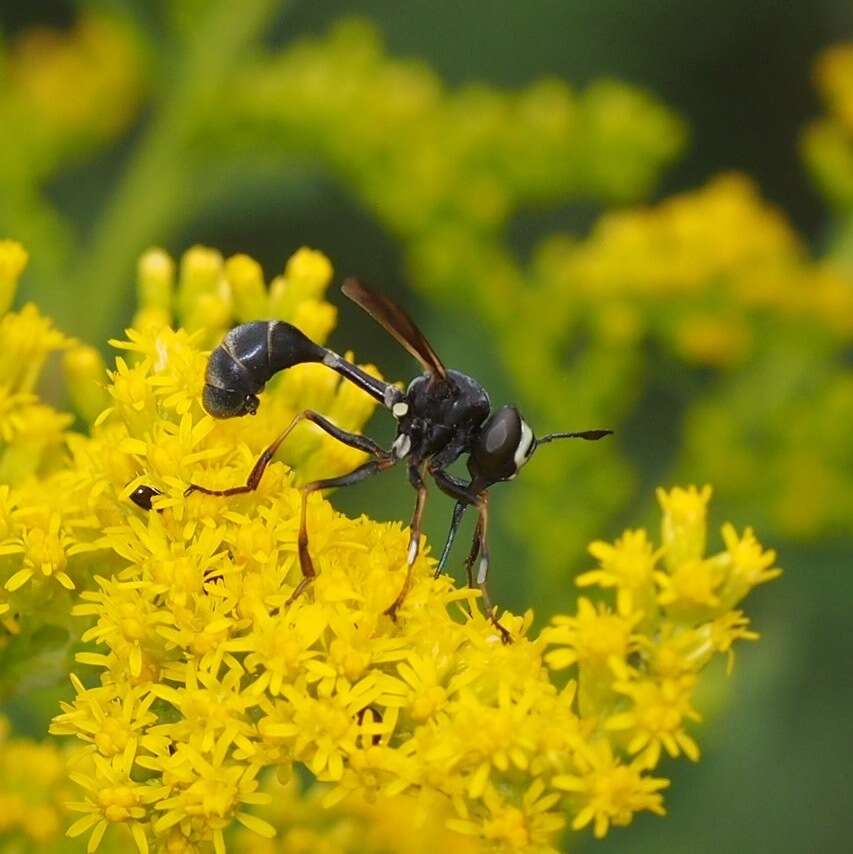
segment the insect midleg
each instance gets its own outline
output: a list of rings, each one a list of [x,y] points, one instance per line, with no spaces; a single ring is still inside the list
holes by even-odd
[[[434,578],[438,578],[443,571],[445,566],[457,534],[465,511],[469,505],[459,499],[454,507],[451,524],[440,558],[434,573]]]
[[[409,466],[409,481],[417,491],[416,505],[410,524],[410,536],[407,554],[407,566],[406,575],[402,589],[392,604],[385,612],[390,617],[395,621],[397,611],[405,599],[411,585],[413,567],[419,551],[421,531],[421,523],[427,495],[427,491],[423,478],[423,467]]]
[[[259,456],[243,485],[219,490],[210,489],[196,484],[190,484],[185,491],[185,495],[197,492],[217,496],[227,496],[246,493],[256,490],[267,467],[280,446],[298,424],[304,420],[311,421],[340,442],[380,458],[387,456],[386,452],[375,442],[367,437],[343,430],[318,413],[312,410],[306,410],[295,417],[287,427]]]
[[[313,492],[329,488],[349,486],[358,483],[379,472],[388,469],[398,462],[397,458],[383,453],[379,459],[366,462],[347,474],[336,477],[319,480],[309,483],[302,487],[299,530],[298,537],[298,556],[303,577],[284,604],[290,605],[316,577],[316,571],[309,550],[307,523],[307,505],[309,495]]]
[[[467,581],[469,588],[477,588],[473,571],[473,566],[479,554],[480,548],[481,531],[482,529],[480,517],[478,517],[469,551],[464,563],[466,571]]]
[[[430,472],[436,484],[443,493],[457,500],[448,534],[434,577],[438,577],[444,568],[457,533],[463,515],[467,506],[476,506],[479,500],[477,494],[470,492],[470,483],[467,484],[441,468],[430,468]]]
[[[512,642],[512,637],[508,630],[500,623],[495,613],[496,609],[492,602],[488,591],[487,582],[489,566],[489,554],[487,542],[488,522],[488,499],[487,494],[483,492],[477,505],[479,516],[471,548],[466,564],[469,586],[476,586],[481,592],[483,607],[488,619],[499,632],[503,643],[507,644]],[[472,572],[478,554],[480,558],[475,578]]]

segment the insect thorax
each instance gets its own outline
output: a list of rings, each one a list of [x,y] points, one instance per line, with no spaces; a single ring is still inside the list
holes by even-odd
[[[416,377],[407,388],[404,399],[391,410],[398,421],[398,434],[405,434],[410,437],[413,456],[422,459],[437,453],[451,443],[466,445],[474,433],[487,417],[490,410],[490,402],[487,393],[477,381],[457,371],[449,370],[446,381],[429,374]]]

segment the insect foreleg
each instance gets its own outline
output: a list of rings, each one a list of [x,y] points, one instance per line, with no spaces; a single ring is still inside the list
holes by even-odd
[[[476,588],[477,586],[474,575],[473,568],[475,562],[479,554],[482,531],[482,525],[481,518],[478,517],[469,552],[464,563],[466,571],[467,583],[470,588]]]

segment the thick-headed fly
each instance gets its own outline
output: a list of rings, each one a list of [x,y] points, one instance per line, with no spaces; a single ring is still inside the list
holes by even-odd
[[[352,278],[341,287],[344,294],[370,315],[418,361],[425,372],[413,380],[405,391],[371,376],[336,353],[313,342],[297,328],[282,321],[256,321],[234,327],[209,357],[202,403],[209,414],[220,419],[254,414],[259,404],[258,394],[274,374],[298,364],[318,362],[332,369],[380,402],[397,419],[397,435],[388,451],[369,438],[343,430],[315,411],[302,411],[258,458],[244,485],[216,491],[193,483],[186,491],[226,496],[255,491],[273,455],[299,422],[309,420],[340,442],[369,454],[370,459],[347,474],[303,485],[298,547],[302,578],[288,601],[294,601],[317,576],[309,550],[305,511],[310,492],[352,485],[405,460],[409,480],[418,495],[410,525],[406,578],[399,593],[385,612],[394,619],[410,588],[413,567],[419,550],[422,517],[427,493],[424,476],[432,477],[439,489],[456,500],[450,530],[435,575],[442,572],[465,510],[473,506],[479,515],[466,565],[469,586],[480,589],[485,610],[506,643],[512,639],[495,615],[486,587],[490,561],[487,539],[489,487],[514,478],[540,445],[562,438],[600,439],[613,431],[601,430],[549,434],[538,438],[515,406],[506,405],[492,411],[489,396],[478,381],[458,371],[447,369],[411,318],[399,306]],[[131,497],[141,508],[149,510],[155,489],[141,486]],[[468,481],[459,478],[446,470],[462,454],[467,454]]]

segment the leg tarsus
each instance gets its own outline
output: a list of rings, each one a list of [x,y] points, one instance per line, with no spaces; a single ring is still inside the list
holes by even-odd
[[[500,634],[502,642],[505,645],[512,643],[513,639],[511,634],[500,622],[497,616],[497,607],[492,604],[485,581],[477,585],[481,593],[482,597],[485,614],[493,626]]]
[[[316,577],[315,574],[311,576],[304,576],[299,582],[283,605],[288,608],[296,599],[300,597],[305,590],[312,584]]]

